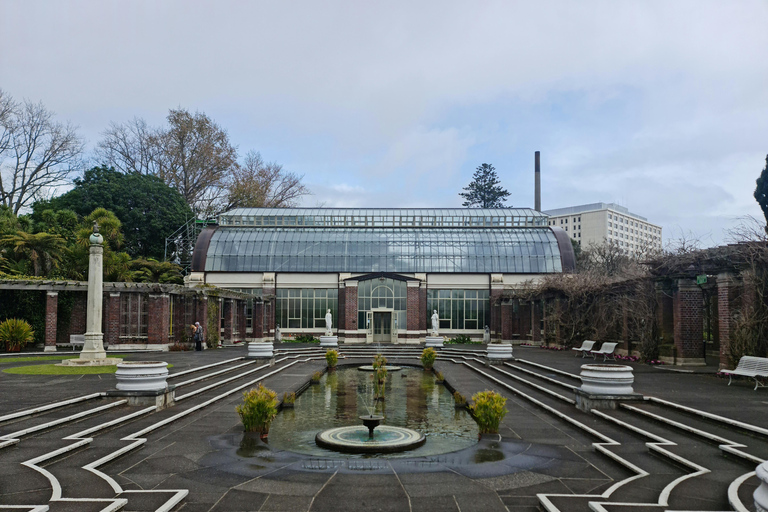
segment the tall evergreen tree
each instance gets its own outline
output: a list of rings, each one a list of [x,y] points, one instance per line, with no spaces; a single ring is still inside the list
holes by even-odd
[[[756,188],[754,194],[755,199],[759,204],[767,221],[766,232],[768,232],[768,154],[766,157],[766,166],[762,171],[760,176],[756,181]]]
[[[478,166],[473,176],[473,181],[467,186],[462,189],[466,191],[458,194],[465,199],[463,206],[468,207],[493,208],[501,208],[508,207],[504,204],[504,200],[511,194],[508,191],[499,185],[500,182],[494,168],[491,164],[484,163],[480,166]]]

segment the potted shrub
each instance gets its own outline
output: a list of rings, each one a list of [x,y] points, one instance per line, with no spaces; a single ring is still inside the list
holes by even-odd
[[[329,370],[334,370],[337,364],[338,360],[338,352],[333,349],[328,349],[325,355],[326,360]]]
[[[479,428],[479,434],[498,433],[499,427],[501,421],[508,411],[505,407],[506,399],[502,396],[494,391],[485,390],[472,396],[473,403],[470,407],[470,412],[478,424]]]
[[[7,351],[12,352],[18,352],[34,339],[34,332],[30,324],[24,320],[12,318],[14,319],[7,319],[0,324],[0,343],[4,344]]]
[[[424,349],[421,356],[421,362],[425,370],[432,370],[433,366],[436,359],[437,353],[433,348],[429,347]]]
[[[374,358],[372,365],[374,372],[373,376],[372,376],[374,383],[375,400],[384,401],[385,399],[385,390],[387,371],[386,364],[387,360],[382,354],[377,354]]]
[[[285,408],[292,408],[295,406],[296,394],[295,392],[287,393],[286,391],[283,396],[282,403],[282,407]]]
[[[240,416],[243,425],[246,432],[258,432],[261,438],[266,438],[268,434],[270,425],[272,421],[276,416],[278,411],[278,403],[275,392],[266,388],[261,382],[258,387],[251,390],[243,394],[243,404],[237,406],[236,410]]]
[[[456,408],[465,408],[467,405],[467,401],[465,396],[457,391],[455,391],[453,395],[454,400],[454,404]]]

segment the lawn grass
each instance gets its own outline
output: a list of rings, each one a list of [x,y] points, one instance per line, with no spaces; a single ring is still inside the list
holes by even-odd
[[[60,360],[78,358],[79,355],[63,355],[59,356],[38,356],[16,357],[0,357],[0,364],[7,364],[21,362],[50,361],[48,360]]]
[[[115,373],[117,369],[117,365],[105,366],[58,366],[54,364],[46,364],[42,365],[28,365],[5,369],[2,373],[25,375],[78,375],[101,374],[111,374]],[[168,368],[174,366],[169,364]]]

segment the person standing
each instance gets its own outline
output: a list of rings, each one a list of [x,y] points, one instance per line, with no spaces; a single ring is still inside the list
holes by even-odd
[[[194,326],[194,330],[193,337],[195,344],[195,351],[202,351],[203,333],[202,327],[199,322],[195,322]]]

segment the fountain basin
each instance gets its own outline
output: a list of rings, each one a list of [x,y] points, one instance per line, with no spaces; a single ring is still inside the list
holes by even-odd
[[[400,371],[402,368],[399,366],[385,365],[385,369],[389,372]],[[360,371],[367,371],[372,372],[374,371],[374,367],[372,365],[368,365],[366,366],[362,366],[358,367],[359,372]]]
[[[768,462],[765,462],[756,467],[756,476],[761,482],[759,486],[755,491],[753,495],[755,506],[757,512],[764,512],[768,511]]]
[[[422,433],[406,428],[387,425],[381,425],[377,427],[373,438],[369,437],[369,428],[363,425],[340,427],[322,431],[316,435],[315,441],[318,446],[337,451],[351,453],[390,453],[404,451],[420,447],[425,443],[426,437]]]

